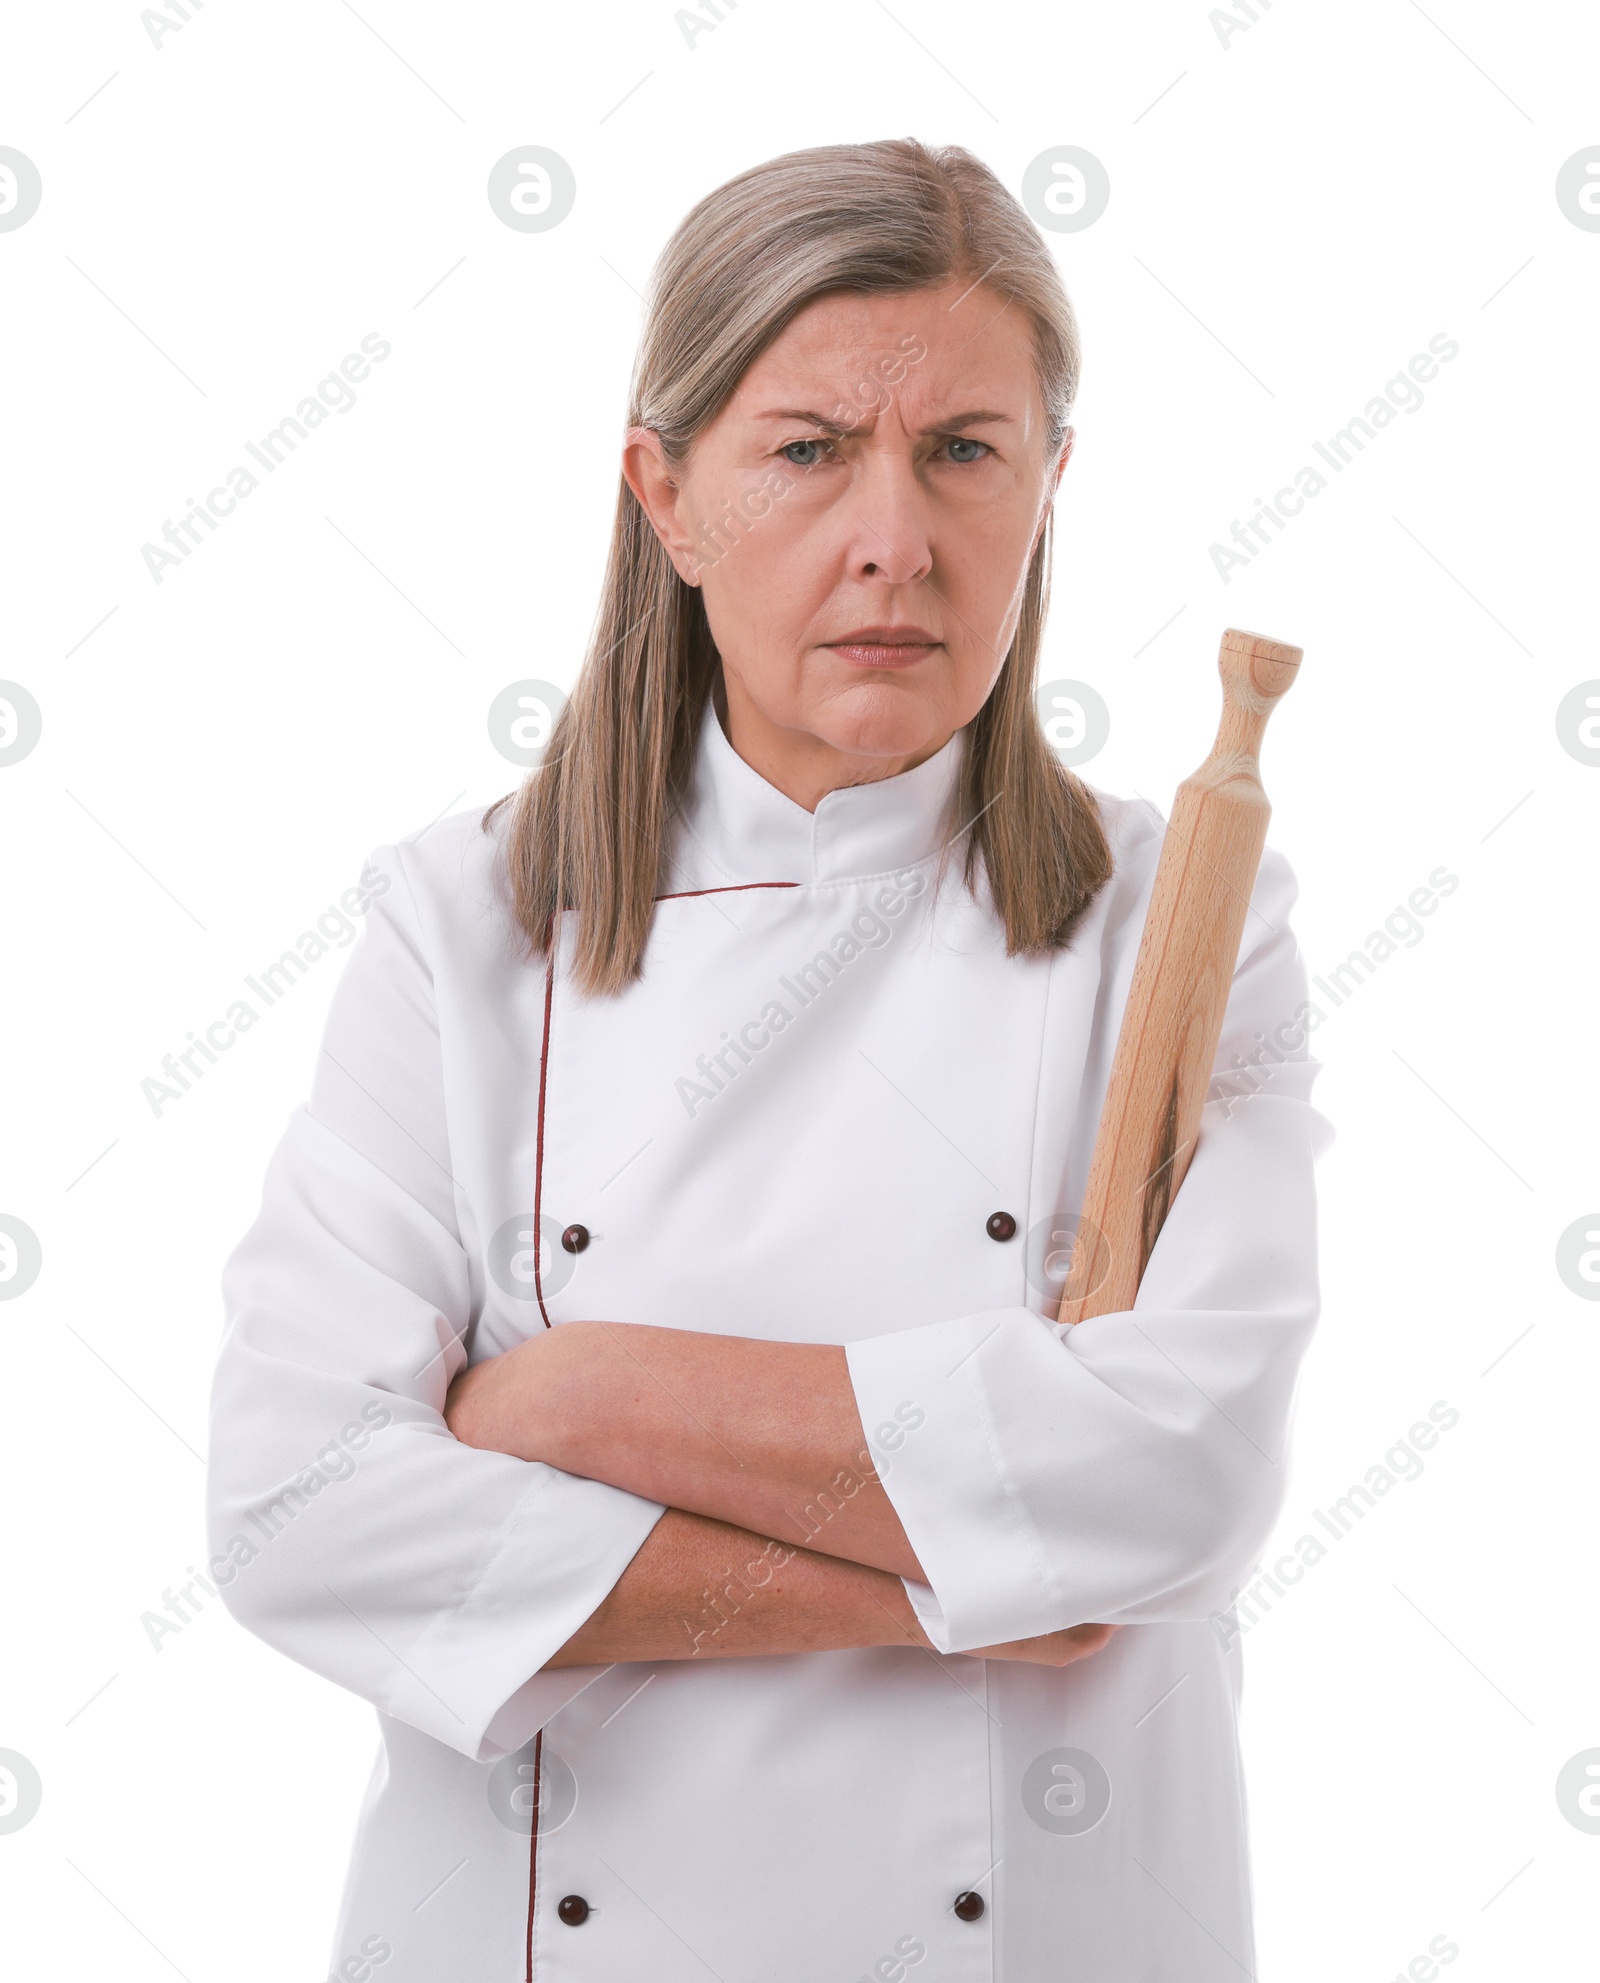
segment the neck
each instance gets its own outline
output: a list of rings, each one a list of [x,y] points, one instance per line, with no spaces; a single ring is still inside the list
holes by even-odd
[[[731,693],[726,677],[719,672],[712,691],[713,710],[732,749],[763,779],[809,813],[832,791],[877,782],[899,775],[927,761],[948,743],[953,731],[906,752],[884,754],[846,750],[809,731],[778,725],[758,711],[735,683]]]

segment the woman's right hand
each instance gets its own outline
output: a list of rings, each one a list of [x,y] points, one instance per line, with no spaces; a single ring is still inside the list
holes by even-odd
[[[1060,1667],[1090,1656],[1103,1648],[1120,1626],[1106,1624],[1086,1623],[1078,1626],[1021,1640],[993,1646],[965,1649],[965,1656],[1022,1661]]]

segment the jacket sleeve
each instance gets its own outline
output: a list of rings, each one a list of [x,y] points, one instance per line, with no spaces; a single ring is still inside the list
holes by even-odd
[[[905,1585],[929,1638],[944,1653],[1011,1641],[1086,1622],[1129,1624],[1201,1619],[1225,1611],[1270,1532],[1283,1502],[1286,1448],[1296,1374],[1318,1313],[1312,1159],[1327,1139],[1327,1125],[1308,1100],[1315,1069],[1305,1039],[1317,1017],[1287,920],[1296,887],[1287,863],[1270,850],[1262,864],[1195,1155],[1155,1247],[1133,1307],[1067,1326],[1024,1305],[941,1321],[850,1343],[848,1365],[864,1426],[892,1419],[897,1400],[918,1400],[929,1428],[898,1450],[883,1482],[928,1580]]]
[[[604,1599],[659,1517],[662,1506],[594,1481],[458,1443],[441,1417],[448,1382],[468,1360],[463,1341],[473,1317],[472,1276],[458,1225],[434,999],[402,846],[377,849],[363,871],[365,923],[333,996],[309,1104],[295,1112],[268,1166],[259,1214],[223,1268],[226,1332],[213,1384],[208,1499],[210,1572],[234,1617],[277,1649],[471,1758],[485,1762],[515,1749],[605,1668],[538,1670]]]

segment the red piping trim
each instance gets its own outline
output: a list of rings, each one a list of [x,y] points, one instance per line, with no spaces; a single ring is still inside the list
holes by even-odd
[[[548,1058],[552,1014],[554,971],[553,915],[546,923],[544,944],[546,960],[545,991],[537,1115],[535,1196],[534,1203],[534,1273],[536,1294],[544,1327],[552,1327],[544,1302],[540,1272],[542,1188]]]
[[[537,1118],[534,1217],[535,1237],[534,1256],[536,1293],[544,1326],[552,1326],[545,1308],[539,1264],[539,1249],[549,1046],[552,1020],[554,977],[553,915],[546,923],[544,944],[546,967]],[[537,1896],[537,1856],[542,1757],[542,1729],[534,1737],[533,1827],[530,1839],[528,1907],[526,1931],[526,1983],[534,1983],[534,1938]],[[764,882],[662,895],[655,900],[689,899],[718,893],[767,888],[793,888],[801,885],[793,882]]]
[[[529,1880],[529,1894],[526,1939],[526,1972],[525,1983],[534,1983],[533,1950],[537,1881],[537,1850],[540,1815],[540,1782],[542,1739],[542,1728],[535,1736],[533,1818],[530,1843]]]
[[[728,885],[724,887],[670,893],[652,898],[656,901],[694,898],[724,892],[742,892],[753,889],[792,888],[802,886],[795,882],[762,882],[760,883]]]

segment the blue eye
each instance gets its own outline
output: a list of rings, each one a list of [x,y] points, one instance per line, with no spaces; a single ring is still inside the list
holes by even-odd
[[[991,451],[987,444],[968,437],[953,437],[948,444],[951,451],[951,458],[958,463],[969,463],[981,459],[983,455]],[[968,454],[956,454],[957,449],[970,449],[976,451]]]
[[[817,466],[822,456],[818,455],[803,459],[796,455],[795,450],[824,449],[831,445],[826,439],[812,438],[786,444],[779,450],[791,464],[803,468]]]

